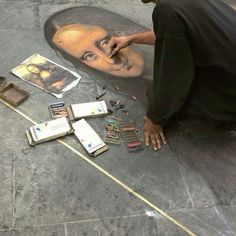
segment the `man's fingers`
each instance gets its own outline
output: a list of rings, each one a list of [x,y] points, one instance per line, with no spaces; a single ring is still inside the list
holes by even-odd
[[[146,146],[149,146],[149,132],[144,132],[144,137]]]
[[[161,132],[159,133],[163,143],[166,144],[167,144],[167,142],[165,136],[163,132]]]
[[[109,58],[111,58],[117,54],[119,51],[120,49],[116,44],[114,49],[112,49],[112,50],[109,56],[111,57]]]
[[[161,139],[159,135],[159,134],[156,133],[155,136],[156,141],[158,149],[161,149]]]
[[[154,150],[157,150],[157,146],[158,144],[156,139],[156,135],[154,134],[152,134],[150,135],[152,144]]]
[[[114,43],[115,45],[114,41],[114,37],[111,37],[111,38],[108,43],[108,45],[111,49],[114,48]]]
[[[167,143],[166,140],[165,136],[163,132],[162,125],[154,124],[148,117],[144,117],[144,135],[146,146],[150,146],[149,145],[150,142],[154,150],[161,149],[162,145]]]
[[[110,40],[108,45],[110,49],[110,55],[109,56],[111,57],[115,55],[118,51],[116,41],[115,43],[115,38],[113,37],[112,36],[111,40]]]

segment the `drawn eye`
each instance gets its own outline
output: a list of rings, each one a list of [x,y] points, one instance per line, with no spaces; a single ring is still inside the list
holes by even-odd
[[[103,39],[100,43],[100,47],[103,48],[105,48],[108,44],[110,40],[110,37]]]
[[[82,58],[83,61],[87,61],[88,62],[93,61],[97,59],[97,57],[94,53],[90,52],[86,53],[85,53]]]

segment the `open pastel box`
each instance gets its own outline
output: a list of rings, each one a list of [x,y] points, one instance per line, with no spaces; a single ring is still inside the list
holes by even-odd
[[[8,102],[13,105],[16,106],[20,105],[23,102],[28,98],[29,94],[29,93],[24,90],[20,88],[16,85],[12,83],[9,84],[3,88],[1,88],[0,93],[0,97]]]

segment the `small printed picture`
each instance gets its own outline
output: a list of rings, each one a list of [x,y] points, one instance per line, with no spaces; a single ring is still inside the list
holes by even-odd
[[[49,93],[50,93],[59,98],[63,96],[64,92],[68,91],[77,85],[81,77],[80,75],[40,55],[35,53],[11,71],[15,75],[20,78],[37,87]]]

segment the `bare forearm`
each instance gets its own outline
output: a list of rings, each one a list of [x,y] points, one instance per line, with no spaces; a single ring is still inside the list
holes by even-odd
[[[139,33],[127,36],[128,38],[129,36],[129,41],[130,43],[145,44],[154,45],[155,43],[155,39],[156,39],[155,35],[153,31],[148,31],[140,33]]]

